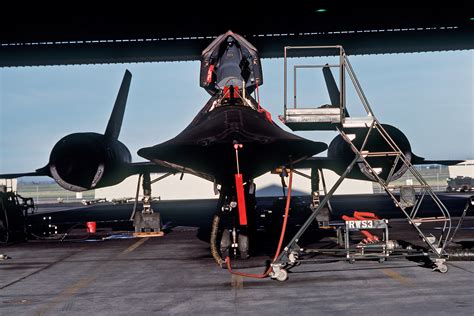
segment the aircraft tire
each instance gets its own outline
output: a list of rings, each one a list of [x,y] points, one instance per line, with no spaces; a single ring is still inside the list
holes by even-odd
[[[229,230],[225,229],[224,229],[222,233],[222,235],[220,243],[220,247],[221,257],[223,258],[227,258],[225,257],[229,256],[231,243],[231,236]]]
[[[241,259],[248,259],[249,257],[249,238],[247,235],[240,233],[238,236],[238,247]]]

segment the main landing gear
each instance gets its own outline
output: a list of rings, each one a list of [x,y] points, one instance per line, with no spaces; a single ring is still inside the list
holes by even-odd
[[[151,181],[150,173],[144,173],[139,176],[138,181],[133,212],[130,219],[132,220],[135,228],[135,233],[137,236],[158,235],[163,235],[161,217],[159,212],[154,211],[151,204],[153,200],[152,195],[152,190],[151,185],[173,174],[174,173],[167,173]],[[142,205],[143,207],[141,211],[137,211],[140,182],[142,185],[143,192]]]

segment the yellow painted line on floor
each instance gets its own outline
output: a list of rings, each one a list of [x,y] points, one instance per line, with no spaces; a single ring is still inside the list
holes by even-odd
[[[403,284],[411,284],[413,283],[410,279],[403,276],[397,272],[391,269],[382,269],[382,272],[389,277],[394,280],[398,281]]]
[[[145,238],[143,238],[136,242],[132,245],[123,251],[121,254],[125,254],[129,253],[133,251],[139,247],[143,244],[148,240],[149,240],[149,237]]]
[[[235,289],[243,289],[244,285],[244,281],[242,276],[232,274],[231,277],[231,287]]]
[[[53,309],[56,305],[66,301],[77,293],[82,289],[90,284],[97,276],[90,276],[88,277],[82,278],[77,282],[71,286],[67,288],[59,294],[41,310],[36,313],[36,315],[44,315]]]
[[[72,297],[76,294],[82,289],[86,287],[96,279],[101,269],[107,266],[107,261],[97,266],[94,270],[90,272],[88,277],[84,277],[80,279],[75,283],[61,292],[41,309],[41,310],[36,313],[36,315],[44,315],[51,311],[55,306],[62,303],[66,301]],[[130,253],[139,247],[146,242],[150,238],[142,238],[130,246],[114,257],[115,258],[121,255]]]

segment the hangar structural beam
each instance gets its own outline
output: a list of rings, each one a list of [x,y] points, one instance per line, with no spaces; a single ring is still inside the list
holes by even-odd
[[[159,12],[134,14],[130,12],[106,17],[100,16],[73,15],[69,13],[50,15],[38,14],[33,17],[17,16],[10,22],[7,17],[0,22],[0,67],[50,65],[150,62],[199,60],[202,50],[219,34],[231,30],[245,37],[259,49],[260,56],[264,58],[275,58],[282,57],[283,46],[309,46],[342,45],[348,54],[380,54],[474,49],[474,14],[471,8],[440,8],[432,6],[417,8],[349,8],[345,6],[330,7],[323,1],[296,1],[289,7],[261,9],[235,6],[232,10],[211,12],[208,7],[193,10],[192,14],[183,14],[181,8]],[[313,52],[300,51],[301,56],[315,56]]]

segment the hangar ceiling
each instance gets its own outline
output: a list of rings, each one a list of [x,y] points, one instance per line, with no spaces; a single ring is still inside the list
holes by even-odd
[[[0,22],[0,66],[18,66],[109,63],[177,61],[198,60],[201,52],[216,36],[229,30],[243,35],[259,49],[261,56],[266,58],[283,57],[283,46],[318,45],[343,45],[348,54],[375,54],[474,49],[474,16],[472,7],[447,8],[433,7],[409,8],[369,8],[365,7],[351,8],[343,6],[336,7],[325,1],[294,1],[288,7],[277,5],[254,9],[237,7],[238,1],[227,5],[203,6],[183,13],[177,8],[156,12],[152,9],[106,16],[76,13],[58,14],[38,14],[33,17],[20,16]],[[310,51],[300,51],[305,55],[315,55]]]

